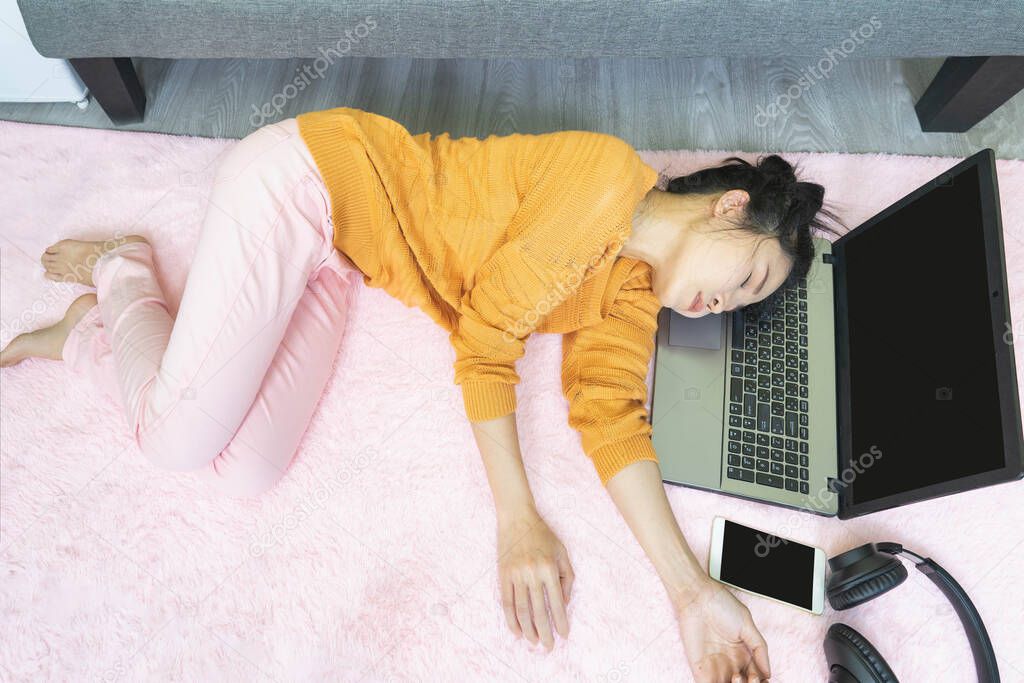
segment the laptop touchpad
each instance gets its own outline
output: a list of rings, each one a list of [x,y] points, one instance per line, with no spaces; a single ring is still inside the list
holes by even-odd
[[[725,314],[708,314],[698,318],[689,318],[681,315],[673,310],[670,315],[668,342],[669,346],[702,348],[716,350],[722,348]]]

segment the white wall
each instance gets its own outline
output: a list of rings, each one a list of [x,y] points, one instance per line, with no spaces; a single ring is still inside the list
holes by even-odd
[[[16,0],[0,0],[0,101],[19,102],[49,102],[58,101],[79,102],[85,99],[87,90],[66,60],[43,58],[34,48],[29,38]]]

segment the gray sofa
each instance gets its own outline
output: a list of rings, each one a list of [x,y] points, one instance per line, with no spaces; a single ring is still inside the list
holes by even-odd
[[[144,115],[145,99],[129,58],[224,58],[228,57],[336,59],[343,56],[436,58],[677,57],[726,56],[807,58],[809,67],[841,52],[843,58],[948,58],[916,107],[924,130],[966,131],[1024,86],[1024,0],[831,1],[827,0],[632,0],[367,0],[344,2],[321,0],[18,0],[30,37],[41,55],[69,59],[114,122],[138,120]]]

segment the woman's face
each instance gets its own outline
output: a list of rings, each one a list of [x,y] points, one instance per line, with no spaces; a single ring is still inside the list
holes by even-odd
[[[728,222],[729,218],[736,220],[740,217],[747,198],[746,192],[735,190],[723,194],[707,217],[682,233],[661,267],[653,272],[652,289],[661,302],[685,317],[696,318],[712,313],[717,314],[742,307],[766,298],[784,282],[792,265],[791,259],[783,250],[777,238],[735,228]]]

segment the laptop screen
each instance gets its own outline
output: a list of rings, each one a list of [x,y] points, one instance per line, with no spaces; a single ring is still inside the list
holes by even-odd
[[[987,274],[978,166],[974,164],[849,241],[845,252],[848,306],[852,456],[854,473],[839,474],[852,481],[851,503],[857,504],[1004,467],[1004,453]]]

